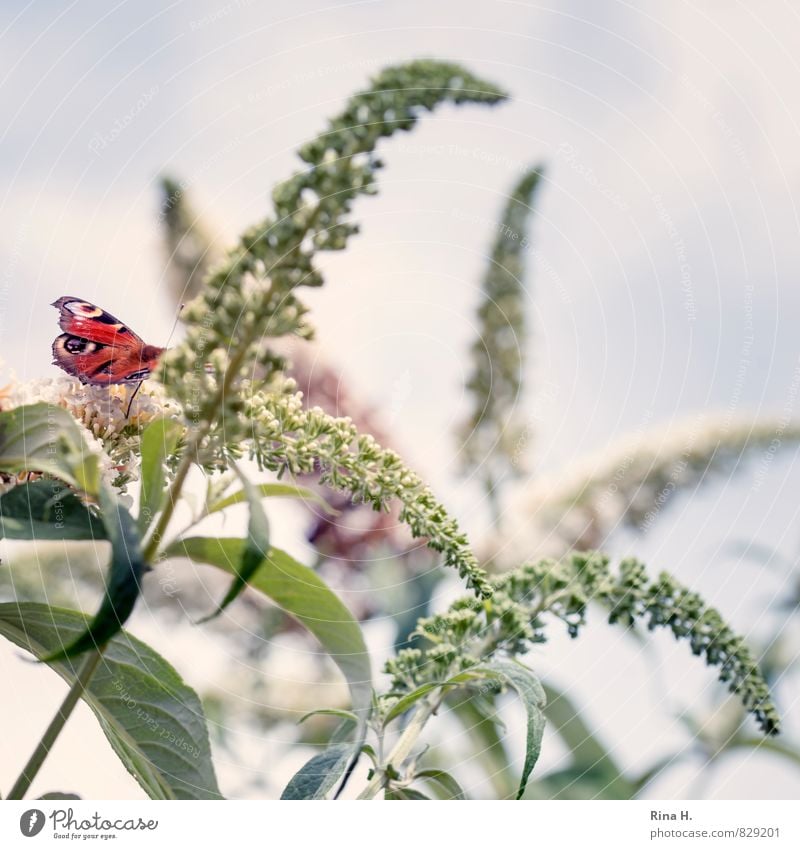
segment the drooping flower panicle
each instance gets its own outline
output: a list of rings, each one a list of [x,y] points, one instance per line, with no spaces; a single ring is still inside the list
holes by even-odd
[[[744,641],[724,621],[718,611],[664,572],[651,582],[642,563],[634,559],[623,559],[616,574],[611,571],[608,557],[595,553],[576,553],[559,560],[543,560],[520,567],[493,581],[493,597],[483,603],[469,596],[458,600],[444,613],[419,620],[416,633],[424,639],[425,648],[405,649],[386,663],[386,670],[392,677],[392,692],[400,695],[428,682],[442,681],[498,653],[517,656],[546,639],[546,617],[561,619],[574,638],[585,623],[589,603],[598,603],[609,611],[609,621],[629,627],[642,619],[650,630],[667,627],[677,639],[687,640],[694,654],[704,656],[708,664],[719,668],[719,677],[740,700],[766,733],[777,734],[781,722],[770,696],[768,686]]]
[[[317,472],[322,482],[336,490],[348,492],[356,502],[369,504],[376,510],[385,509],[391,500],[396,499],[401,503],[400,520],[407,523],[414,536],[425,539],[430,547],[444,554],[446,564],[454,568],[480,596],[491,596],[490,582],[478,563],[456,521],[450,517],[419,476],[407,468],[395,452],[381,447],[372,436],[360,434],[350,419],[331,416],[319,408],[305,409],[299,393],[254,392],[246,401],[242,416],[249,427],[253,455],[261,467],[277,472],[301,475]]]
[[[186,339],[162,358],[161,378],[174,394],[198,417],[206,406],[199,401],[232,387],[240,377],[251,375],[259,366],[268,373],[283,365],[263,343],[266,338],[291,334],[306,336],[312,331],[305,320],[306,309],[294,293],[299,286],[319,286],[324,281],[314,262],[317,250],[341,250],[358,227],[348,218],[354,200],[360,195],[376,193],[375,174],[382,164],[375,154],[377,142],[399,131],[412,129],[421,113],[443,103],[497,103],[505,97],[503,92],[453,64],[430,61],[419,61],[383,70],[364,91],[351,98],[343,112],[330,122],[328,130],[301,148],[300,157],[309,166],[273,189],[274,215],[245,232],[224,261],[211,273],[200,295],[187,306],[183,316],[187,329]]]
[[[301,419],[281,391],[281,377],[287,363],[268,343],[271,338],[289,335],[308,337],[312,331],[305,318],[306,309],[295,293],[299,286],[320,286],[323,281],[314,259],[319,250],[341,250],[358,227],[348,218],[355,198],[376,192],[375,174],[382,165],[375,152],[380,139],[413,127],[421,114],[443,103],[497,103],[505,96],[499,89],[471,75],[458,65],[429,61],[420,61],[386,69],[373,79],[369,88],[351,98],[343,111],[322,134],[301,148],[299,156],[308,166],[273,190],[274,215],[245,232],[225,260],[212,271],[199,295],[185,307],[182,317],[188,329],[184,341],[161,357],[159,375],[169,392],[181,402],[194,435],[188,438],[189,451],[207,467],[217,458],[237,457],[248,438],[253,440],[253,452],[266,468],[323,468],[325,482],[377,507],[393,496],[402,502],[401,517],[416,536],[422,536],[483,595],[490,589],[462,533],[419,479],[405,468],[397,455],[381,448],[370,436],[357,434],[352,426],[315,412]],[[256,421],[263,427],[284,428],[268,449],[264,432],[249,432]],[[272,395],[276,406],[293,421],[268,420]]]

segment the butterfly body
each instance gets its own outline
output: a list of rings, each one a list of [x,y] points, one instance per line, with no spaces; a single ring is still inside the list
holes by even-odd
[[[138,383],[150,376],[165,348],[145,344],[142,339],[116,318],[88,301],[70,296],[63,296],[51,305],[60,310],[59,325],[64,332],[54,340],[52,350],[55,364],[84,383],[94,385],[131,384]]]

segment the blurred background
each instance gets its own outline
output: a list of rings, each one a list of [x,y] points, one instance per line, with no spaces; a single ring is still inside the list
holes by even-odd
[[[8,2],[0,11],[0,354],[19,381],[47,377],[57,315],[49,304],[63,294],[82,296],[114,313],[152,344],[165,345],[178,307],[181,274],[225,250],[240,230],[267,214],[270,187],[298,167],[294,152],[381,66],[420,57],[453,60],[510,91],[511,101],[496,108],[444,108],[384,147],[379,195],[356,205],[362,232],[345,253],[324,256],[327,286],[304,294],[318,336],[311,353],[298,354],[298,381],[330,409],[359,417],[422,474],[461,521],[483,558],[501,567],[577,544],[640,557],[654,570],[668,569],[711,601],[754,646],[774,684],[787,732],[770,745],[755,745],[756,732],[714,682],[714,674],[665,636],[647,640],[609,629],[595,610],[584,640],[557,634],[529,660],[557,697],[531,795],[675,798],[796,798],[800,791],[800,723],[797,718],[800,578],[800,466],[797,455],[799,219],[795,199],[800,173],[798,11],[790,4],[614,2],[269,2]],[[302,711],[346,697],[311,645],[251,603],[210,628],[191,627],[197,608],[159,580],[130,629],[157,648],[207,700],[222,791],[234,797],[273,797],[309,752],[293,748]],[[519,455],[499,497],[489,493],[479,465],[465,468],[458,431],[470,414],[470,348],[479,332],[482,286],[509,194],[530,166],[543,167],[520,263],[525,284],[524,389],[512,406],[521,427]],[[275,542],[322,569],[362,616],[379,659],[425,610],[443,605],[458,590],[388,525],[365,543],[361,516],[333,531],[300,512],[279,508]],[[89,710],[81,710],[58,743],[34,790],[70,789],[90,798],[140,798],[142,793],[111,755]],[[0,742],[0,783],[9,784],[54,710],[62,683],[2,645],[0,667],[5,682],[0,721],[16,728]],[[520,717],[506,705],[506,742],[480,741],[469,727],[443,721],[434,741],[460,765],[463,786],[476,798],[502,793],[504,774],[521,768]],[[98,593],[71,575],[69,551],[48,549],[26,563],[3,555],[2,591],[75,598],[91,610]],[[171,185],[185,219],[163,204]]]

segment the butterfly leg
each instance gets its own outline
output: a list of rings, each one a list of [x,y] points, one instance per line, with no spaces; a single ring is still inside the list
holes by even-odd
[[[136,387],[131,395],[126,412],[125,417],[127,419],[129,418],[132,404],[137,394],[143,385],[144,381],[142,380],[137,383]]]

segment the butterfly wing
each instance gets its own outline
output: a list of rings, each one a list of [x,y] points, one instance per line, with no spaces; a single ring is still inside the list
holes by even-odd
[[[143,340],[112,315],[91,303],[79,298],[65,296],[58,299],[53,305],[60,310],[59,325],[65,332],[54,340],[53,347],[54,363],[86,384],[105,385],[124,383],[135,383],[148,378],[163,349],[143,344]]]

